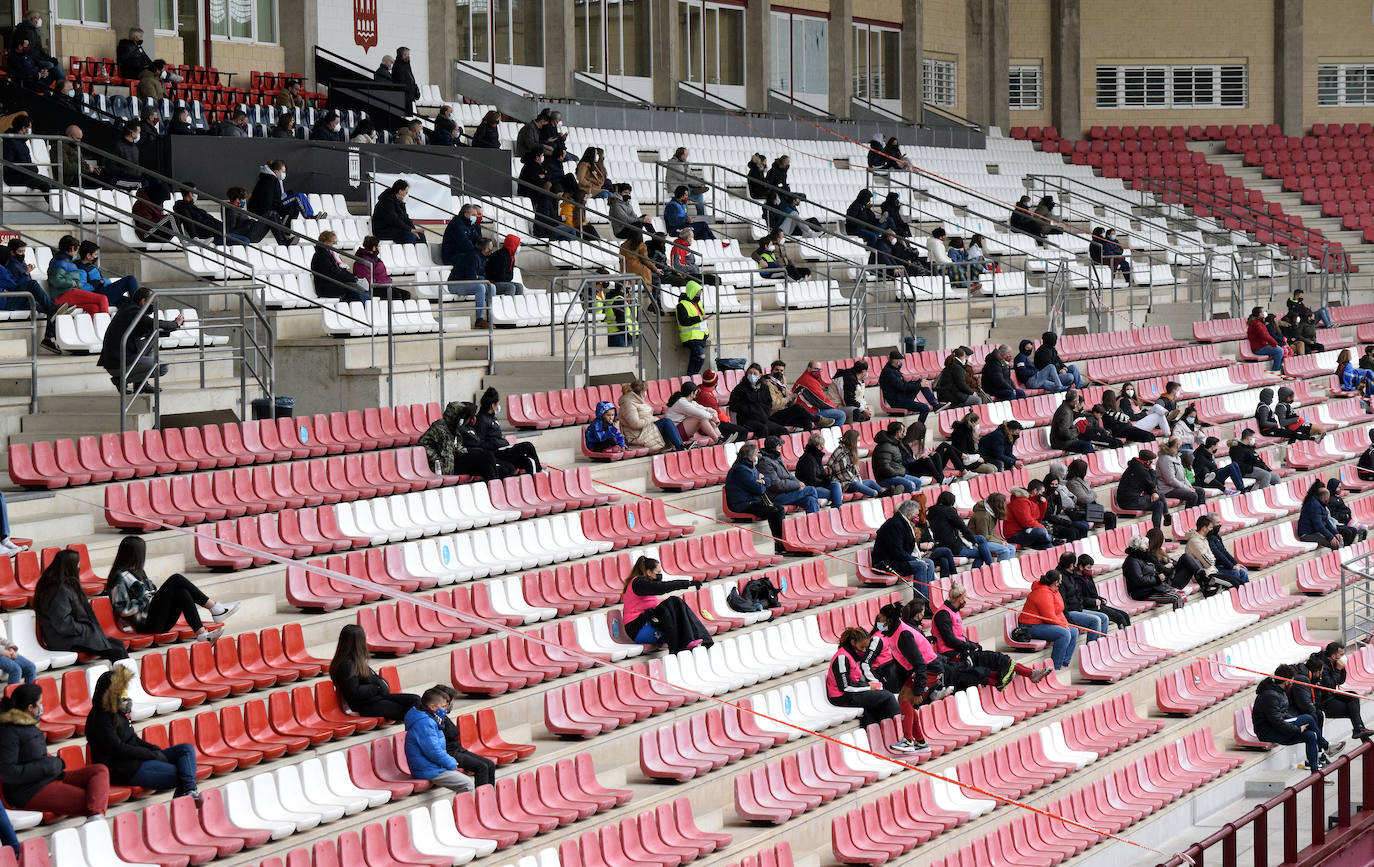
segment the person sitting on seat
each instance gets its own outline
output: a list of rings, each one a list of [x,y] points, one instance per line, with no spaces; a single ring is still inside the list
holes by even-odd
[[[1085,632],[1090,643],[1108,632],[1108,625],[1114,623],[1121,630],[1130,625],[1129,615],[1125,612],[1109,606],[1100,594],[1090,572],[1094,561],[1090,555],[1075,555],[1071,550],[1061,555],[1057,568],[1061,575],[1059,589],[1065,603],[1065,617],[1071,623]]]
[[[827,700],[832,706],[848,708],[861,708],[860,727],[867,727],[901,715],[897,697],[884,689],[869,665],[868,658],[871,642],[870,634],[860,627],[848,627],[841,634],[837,650],[826,673],[825,684]],[[898,753],[915,753],[917,749],[902,739],[888,746],[890,751]]]
[[[472,792],[476,786],[473,778],[459,771],[457,761],[449,754],[443,732],[443,722],[449,711],[451,701],[446,691],[431,687],[419,698],[419,702],[407,710],[404,717],[406,761],[412,776],[456,792]]]
[[[768,496],[779,506],[798,505],[809,514],[819,512],[819,498],[829,499],[839,493],[838,484],[832,489],[820,489],[805,485],[788,469],[782,458],[781,451],[782,440],[776,436],[770,436],[765,439],[763,447],[758,456],[757,467],[766,480]],[[842,505],[842,497],[830,501],[831,507]]]
[[[109,783],[122,786],[133,786],[152,791],[173,789],[172,798],[188,796],[199,801],[196,750],[191,743],[179,743],[160,748],[135,734],[130,717],[133,703],[129,695],[129,685],[135,673],[130,667],[119,665],[99,676],[91,695],[91,709],[86,717],[84,733],[88,742],[91,764],[108,768]]]
[[[632,233],[638,233],[642,236],[654,234],[653,221],[632,204],[632,186],[627,183],[617,183],[608,200],[608,215],[614,236],[625,240],[632,237]]]
[[[947,276],[957,286],[960,275],[956,265],[948,254],[945,242],[946,232],[942,227],[936,227],[930,234],[926,241],[927,260],[931,273],[937,276]]]
[[[6,296],[0,296],[0,309],[32,311],[34,318],[46,317],[44,335],[40,343],[40,348],[57,355],[63,354],[54,339],[57,308],[50,295],[29,275],[30,269],[24,268],[21,275],[19,269],[10,267],[13,258],[9,244],[0,246],[0,293],[13,293]],[[32,306],[21,296],[26,295],[32,299]],[[83,281],[85,275],[78,271]]]
[[[1362,524],[1355,524],[1352,510],[1340,495],[1342,484],[1341,480],[1335,476],[1325,482],[1329,493],[1327,507],[1339,530],[1345,544],[1348,545],[1368,539],[1368,528]]]
[[[51,650],[80,652],[93,654],[112,662],[127,658],[128,654],[122,642],[105,634],[80,583],[80,556],[74,549],[62,549],[42,572],[34,588],[33,603],[39,638],[43,646]]]
[[[259,177],[248,199],[248,211],[272,221],[287,225],[297,218],[316,219],[327,219],[327,213],[316,213],[305,193],[287,191],[284,182],[287,176],[287,166],[283,160],[274,159],[259,167]],[[294,242],[294,237],[278,234],[278,243]]]
[[[378,198],[372,214],[372,222],[373,234],[380,239],[399,244],[420,244],[425,242],[425,233],[417,227],[408,215],[405,202],[408,195],[409,182],[398,178],[389,189],[383,191]]]
[[[836,406],[828,394],[833,381],[826,377],[819,361],[814,359],[807,362],[806,369],[794,382],[792,390],[806,408],[818,417],[828,419],[835,424],[844,424],[849,420],[848,412]]]
[[[1038,227],[1034,220],[1032,208],[1029,196],[1023,195],[1012,209],[1008,218],[1008,223],[1012,232],[1030,235],[1038,235]]]
[[[954,557],[972,558],[974,568],[1009,559],[1015,555],[1012,547],[995,544],[980,535],[976,535],[955,508],[956,499],[954,492],[946,490],[939,494],[934,505],[927,510],[928,521],[936,546],[950,549]]]
[[[1187,508],[1203,504],[1206,500],[1206,492],[1202,486],[1189,481],[1180,456],[1180,441],[1175,437],[1171,437],[1160,445],[1158,463],[1159,492],[1167,498],[1179,499]]]
[[[769,500],[767,496],[767,479],[757,468],[758,448],[754,443],[745,442],[740,448],[735,461],[725,479],[723,491],[726,506],[730,512],[748,514],[767,520],[774,543],[774,554],[785,555],[790,553],[783,543],[783,509]]]
[[[1336,549],[1342,546],[1344,538],[1332,516],[1327,506],[1330,496],[1330,491],[1322,481],[1318,480],[1309,489],[1303,500],[1296,531],[1298,537],[1302,542],[1314,543],[1321,547]]]
[[[872,639],[882,643],[877,655],[869,651],[873,659],[871,667],[886,690],[897,695],[901,716],[902,739],[897,743],[918,753],[931,749],[925,740],[916,710],[931,694],[931,685],[940,683],[943,673],[943,662],[921,630],[920,625],[927,608],[923,601],[914,599],[904,605],[894,602],[882,606]]]
[[[1284,439],[1290,442],[1318,439],[1326,433],[1326,429],[1309,423],[1295,413],[1292,407],[1293,392],[1291,388],[1281,387],[1278,393],[1278,403],[1272,408],[1268,405],[1275,397],[1274,390],[1266,388],[1261,390],[1255,416],[1256,423],[1261,434]]]
[[[1243,430],[1239,441],[1233,440],[1228,441],[1228,455],[1231,462],[1238,466],[1243,477],[1254,480],[1256,490],[1278,484],[1281,477],[1269,467],[1260,456],[1254,442],[1255,431],[1247,428]],[[1370,437],[1374,441],[1374,431]]]
[[[697,255],[692,249],[691,245],[695,238],[692,227],[684,227],[679,232],[669,252],[669,266],[682,279],[689,282],[693,281],[707,285],[721,285],[720,277],[713,273],[703,273]]]
[[[1254,307],[1246,321],[1246,338],[1251,353],[1269,358],[1272,372],[1283,374],[1284,350],[1269,332],[1264,322],[1264,310],[1260,307]]]
[[[1318,721],[1309,715],[1295,715],[1289,710],[1288,687],[1295,673],[1294,666],[1282,664],[1275,668],[1274,676],[1263,678],[1256,689],[1256,698],[1252,708],[1252,724],[1257,738],[1264,742],[1283,745],[1304,743],[1306,751],[1306,768],[1313,773],[1330,762],[1325,753],[1330,745],[1321,733]]]
[[[416,706],[421,697],[408,693],[393,693],[388,682],[370,668],[370,652],[367,646],[367,636],[362,627],[355,624],[348,624],[342,627],[328,670],[331,682],[346,708],[361,716],[380,717],[393,722],[399,722],[406,718],[408,711]]]
[[[1154,468],[1156,457],[1154,452],[1143,449],[1129,461],[1116,490],[1116,502],[1124,509],[1151,513],[1154,528],[1172,524],[1164,497],[1159,492],[1159,480]]]
[[[331,230],[320,233],[311,261],[311,269],[314,289],[317,296],[325,299],[334,298],[344,302],[366,302],[372,297],[366,280],[356,276],[352,270],[345,266],[333,248],[338,242],[337,234]]]
[[[772,419],[772,398],[768,386],[764,384],[761,366],[755,362],[746,367],[745,375],[731,391],[728,401],[728,409],[733,415],[736,423],[748,430],[751,435],[758,437],[783,434],[788,431],[784,425]]]
[[[892,421],[885,429],[876,431],[874,435],[874,444],[871,454],[871,464],[874,478],[879,487],[899,492],[911,493],[919,490],[922,485],[921,480],[909,471],[906,460],[908,453],[902,442],[904,428],[900,421]]]
[[[827,492],[831,504],[837,506],[843,502],[842,484],[832,477],[827,468],[827,458],[824,448],[824,437],[819,433],[812,433],[808,438],[802,454],[798,459],[795,472],[796,478],[805,485],[823,494]]]
[[[3,157],[5,165],[3,171],[3,179],[6,186],[23,187],[45,193],[52,188],[52,183],[39,174],[39,170],[34,162],[28,142],[23,137],[32,134],[32,122],[28,115],[21,113],[15,117],[11,123],[9,134],[16,138],[6,138],[3,143]]]
[[[620,451],[625,448],[626,443],[616,424],[618,417],[616,405],[608,401],[599,401],[595,408],[594,418],[584,430],[584,442],[588,450],[594,452],[605,452]]]
[[[832,481],[841,485],[845,493],[854,493],[864,497],[879,497],[882,493],[882,488],[875,481],[864,479],[858,470],[860,450],[859,446],[860,434],[857,429],[851,428],[841,435],[840,441],[832,451],[826,465],[829,477]]]
[[[1211,533],[1220,526],[1218,520],[1210,515],[1201,515],[1194,528],[1185,535],[1185,553],[1200,565],[1201,571],[1197,576],[1198,585],[1204,596],[1209,597],[1219,592],[1238,586],[1240,582],[1229,575],[1222,575],[1211,542]]]
[[[232,186],[226,192],[226,203],[223,209],[226,243],[245,246],[257,243],[266,237],[271,228],[268,224],[251,216],[246,208],[248,191],[240,186]]]
[[[542,472],[543,468],[534,445],[529,442],[510,443],[506,438],[497,418],[501,411],[501,401],[498,391],[493,387],[488,387],[480,397],[478,411],[472,424],[479,446],[491,452],[498,461],[504,461],[515,467],[534,473]]]
[[[48,755],[46,736],[38,725],[42,709],[42,690],[37,684],[25,684],[18,687],[0,703],[0,779],[6,804],[11,808],[50,813],[59,816],[84,816],[103,819],[108,807],[110,777],[108,766],[97,763],[69,771],[60,757]]]
[[[1013,380],[1012,355],[1009,345],[1001,344],[986,355],[981,375],[983,390],[995,400],[1004,401],[1026,398],[1026,392],[1016,386]]]
[[[472,777],[477,787],[494,785],[496,762],[464,748],[459,728],[446,712],[439,720],[445,742],[445,750],[456,762],[458,769]],[[450,713],[454,708],[454,703],[460,698],[460,694],[448,684],[435,684],[435,689],[443,693],[448,699]]]
[[[206,609],[215,623],[223,622],[239,608],[238,602],[221,603],[209,597],[181,573],[173,573],[159,587],[153,583],[144,570],[146,551],[145,541],[140,536],[126,536],[121,541],[102,593],[108,597],[117,620],[124,629],[139,633],[156,635],[174,630],[182,618],[200,641],[208,641],[212,637],[204,625],[198,609]]]
[[[1087,479],[1088,465],[1086,461],[1080,458],[1071,461],[1067,467],[1064,488],[1073,496],[1077,509],[1082,511],[1084,518],[1094,525],[1100,522],[1095,519],[1089,519],[1090,507],[1100,505],[1095,492]],[[1117,514],[1104,508],[1102,512],[1101,525],[1108,531],[1115,529],[1117,524]]]
[[[889,354],[887,363],[879,374],[879,386],[884,402],[893,407],[917,414],[919,420],[924,422],[929,414],[944,408],[945,404],[938,401],[934,393],[924,382],[923,378],[906,379],[901,370],[904,357],[898,350],[892,350]],[[917,397],[923,397],[925,402],[918,401]]]
[[[933,540],[925,546],[920,545],[921,534],[918,530],[919,513],[923,509],[924,501],[918,498],[904,501],[898,505],[892,517],[885,520],[878,530],[871,551],[870,561],[874,570],[885,572],[908,579],[914,593],[926,601],[930,596],[930,584],[935,580],[935,566],[931,559],[922,555],[935,551]]]
[[[1360,699],[1341,689],[1347,678],[1345,647],[1338,641],[1331,641],[1321,650],[1310,655],[1306,663],[1312,683],[1323,688],[1315,691],[1317,708],[1327,717],[1349,719],[1352,724],[1352,737],[1368,741],[1374,734],[1363,724],[1360,703]]]
[[[771,362],[769,373],[763,379],[763,386],[768,395],[771,413],[769,418],[778,424],[809,431],[817,427],[829,427],[835,423],[833,416],[829,417],[820,416],[809,410],[797,393],[788,389],[785,378],[786,365],[781,359]]]
[[[1053,392],[1059,392],[1075,385],[1074,378],[1066,373],[1061,375],[1053,365],[1038,366],[1033,359],[1035,348],[1034,341],[1024,338],[1018,345],[1018,353],[1013,360],[1013,369],[1020,384],[1029,389],[1035,389]]]
[[[858,238],[867,246],[873,246],[878,242],[881,230],[888,227],[882,225],[882,220],[875,212],[872,206],[873,193],[869,188],[863,188],[858,193],[855,199],[846,210],[845,227],[846,234]]]
[[[385,264],[380,256],[380,242],[376,236],[368,235],[363,240],[362,245],[354,253],[353,275],[359,280],[364,281],[370,293],[374,297],[398,301],[410,300],[412,294],[407,290],[394,285]]]
[[[1198,519],[1197,530],[1207,542],[1212,566],[1219,577],[1235,587],[1249,582],[1249,573],[1245,566],[1241,565],[1227,548],[1222,537],[1220,520],[1210,515],[1204,515]]]
[[[87,240],[80,243],[75,262],[77,268],[83,272],[85,277],[83,287],[106,296],[111,307],[118,307],[129,302],[139,288],[138,281],[132,275],[110,280],[102,274],[99,265],[99,256],[101,248],[93,241]]]
[[[1052,669],[1048,667],[1032,668],[1015,662],[1006,654],[984,650],[980,644],[968,638],[961,614],[967,600],[967,590],[961,583],[954,582],[947,593],[944,604],[932,616],[933,643],[945,667],[945,683],[957,690],[986,684],[1003,691],[1015,676],[1027,677],[1033,683],[1038,683],[1050,674]]]
[[[1003,535],[1010,543],[1039,550],[1047,549],[1056,544],[1055,536],[1043,525],[1042,520],[1049,506],[1043,495],[1043,481],[1033,479],[1027,487],[1015,487],[1011,488],[1004,525]]]
[[[715,236],[708,224],[701,220],[691,221],[687,213],[687,203],[689,199],[689,187],[683,183],[675,188],[672,199],[664,205],[663,217],[666,230],[670,236],[679,235],[683,229],[691,229],[695,237],[705,240],[714,240]]]
[[[948,355],[941,371],[935,382],[935,392],[941,402],[952,408],[980,405],[982,400],[970,377],[970,371],[964,361],[964,356],[961,348],[955,350]]]
[[[510,474],[501,471],[500,462],[487,450],[469,445],[470,424],[476,413],[477,405],[470,402],[451,401],[445,407],[442,416],[430,425],[417,441],[417,445],[425,449],[428,466],[436,472],[444,476],[461,475],[475,476],[485,481],[502,478]]]
[[[1026,628],[1030,637],[1035,640],[1048,642],[1052,645],[1051,656],[1055,670],[1063,670],[1071,664],[1079,633],[1077,628],[1069,624],[1064,612],[1064,600],[1057,589],[1062,577],[1056,569],[1050,569],[1032,587],[1018,616],[1018,624]]]
[[[1084,436],[1085,431],[1080,431],[1076,423],[1083,401],[1081,394],[1076,388],[1066,390],[1064,398],[1053,414],[1050,426],[1049,441],[1052,448],[1083,454],[1094,453],[1096,449],[1093,443]]]
[[[1092,383],[1082,377],[1077,366],[1065,363],[1060,356],[1057,350],[1058,335],[1051,331],[1047,331],[1041,334],[1041,344],[1035,351],[1033,359],[1034,366],[1038,371],[1049,367],[1057,374],[1061,383],[1067,388],[1071,383],[1073,387],[1080,389],[1084,387],[1085,382]]]
[[[336,111],[331,109],[326,111],[317,121],[311,129],[309,138],[313,141],[318,141],[342,143],[347,141],[348,137],[347,131],[342,127],[341,119]]]
[[[1134,536],[1128,543],[1125,560],[1122,567],[1126,592],[1133,600],[1153,602],[1157,604],[1169,604],[1176,610],[1184,605],[1185,599],[1182,593],[1175,589],[1161,577],[1158,563],[1149,553],[1148,540],[1142,536]]]
[[[647,387],[641,379],[633,378],[621,386],[621,394],[618,404],[620,431],[628,447],[643,449],[656,453],[666,450],[671,442],[674,450],[682,450],[685,446],[675,423],[666,419],[656,419],[651,405],[645,396]]]
[[[686,579],[666,580],[658,560],[641,555],[633,565],[625,583],[622,601],[622,636],[627,640],[647,645],[664,645],[670,653],[712,646],[713,641],[698,617],[680,597],[666,595],[685,590],[696,590],[702,586],[702,579]]]
[[[196,184],[187,182],[183,187],[180,197],[173,207],[173,212],[177,220],[178,230],[184,238],[208,240],[216,244],[224,243],[224,223],[195,204],[197,197]]]

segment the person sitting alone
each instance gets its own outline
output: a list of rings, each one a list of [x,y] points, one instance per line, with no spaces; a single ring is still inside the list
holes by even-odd
[[[408,711],[419,703],[421,697],[407,693],[393,693],[388,682],[371,669],[366,632],[356,624],[348,624],[342,627],[328,671],[331,682],[346,708],[362,716],[380,717],[395,722],[405,720]]]
[[[681,579],[665,580],[659,560],[642,556],[634,563],[626,579],[622,600],[622,634],[627,639],[644,645],[664,645],[672,654],[702,646],[711,647],[713,641],[700,619],[680,597],[666,595],[685,590],[695,590],[701,587],[703,581]]]

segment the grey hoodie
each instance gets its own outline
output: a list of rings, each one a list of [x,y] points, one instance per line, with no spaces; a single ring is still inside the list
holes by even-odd
[[[767,489],[770,494],[784,493],[798,490],[803,486],[786,467],[781,457],[780,453],[762,449],[758,454],[757,469],[766,479]]]

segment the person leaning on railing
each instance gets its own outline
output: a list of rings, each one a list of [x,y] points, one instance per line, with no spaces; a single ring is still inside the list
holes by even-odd
[[[150,343],[162,336],[168,336],[182,326],[184,318],[179,312],[173,320],[155,320],[153,307],[144,305],[151,298],[152,290],[144,286],[134,293],[129,303],[122,305],[112,317],[106,331],[97,365],[106,370],[116,388],[120,389],[123,378],[137,386],[154,371],[154,359]],[[156,370],[156,377],[167,374],[169,365],[159,364]],[[159,386],[152,384],[146,389],[155,393]],[[123,334],[129,330],[127,342]],[[121,347],[125,356],[121,360]]]

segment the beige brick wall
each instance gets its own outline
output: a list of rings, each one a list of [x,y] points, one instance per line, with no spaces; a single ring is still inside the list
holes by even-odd
[[[954,60],[957,65],[956,104],[951,110],[960,115],[966,115],[966,101],[967,73],[965,58],[966,4],[963,0],[926,0],[923,7],[923,32],[922,49],[927,56],[942,60]]]
[[[249,86],[251,71],[275,71],[302,72],[302,70],[285,70],[284,50],[279,46],[259,45],[217,40],[212,42],[213,64],[220,72],[234,72],[233,86],[245,88]]]
[[[1037,111],[1017,110],[1010,112],[1010,122],[1012,126],[1044,126],[1051,123],[1051,110],[1052,100],[1050,60],[1051,54],[1051,17],[1050,0],[1016,0],[1010,3],[1010,28],[1009,65],[1040,66],[1042,74],[1042,109]]]
[[[1374,64],[1374,21],[1369,0],[1320,0],[1319,10],[1310,2],[1306,4],[1307,14],[1304,23],[1304,65],[1303,80],[1304,102],[1304,127],[1309,128],[1314,123],[1374,122],[1374,107],[1348,106],[1322,107],[1318,105],[1317,68],[1320,63],[1356,62]]]
[[[55,38],[56,50],[52,53],[61,59],[64,65],[72,55],[82,59],[86,57],[103,58],[114,58],[117,39],[112,29],[105,27],[89,27],[74,25],[58,25]]]
[[[1270,123],[1274,119],[1273,32],[1273,4],[1264,0],[1209,0],[1205,5],[1193,0],[1091,0],[1082,6],[1081,43],[1081,114],[1083,126],[1159,124],[1168,125]],[[1218,109],[1142,110],[1129,109],[1097,110],[1095,76],[1098,64],[1247,63],[1249,92],[1246,108]],[[1309,18],[1320,4],[1308,2]],[[1071,135],[1073,131],[1061,130],[1061,134]]]

